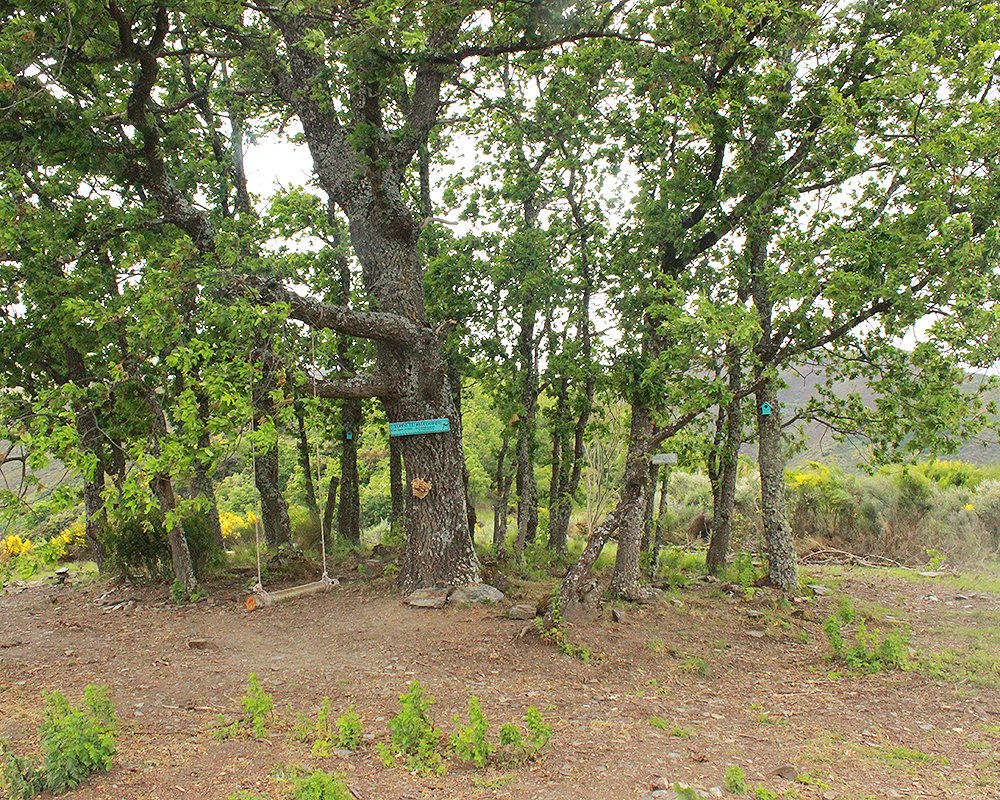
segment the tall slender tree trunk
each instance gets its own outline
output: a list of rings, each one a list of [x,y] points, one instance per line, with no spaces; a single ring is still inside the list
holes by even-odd
[[[626,460],[624,481],[619,502],[603,521],[592,530],[582,554],[568,570],[560,586],[559,605],[563,610],[579,604],[593,568],[609,539],[618,531],[619,552],[612,581],[612,591],[624,596],[641,595],[638,589],[639,556],[644,510],[643,496],[647,477],[647,458],[652,425],[648,408],[637,402],[632,408],[629,445]],[[550,625],[554,619],[551,607],[546,618]]]
[[[312,454],[307,431],[305,417],[305,411],[300,401],[295,401],[294,408],[297,425],[297,444],[300,466],[303,472],[306,506],[312,518],[318,523],[320,516],[315,483],[313,475]],[[315,467],[319,469],[319,463]]]
[[[280,490],[279,473],[279,456],[276,444],[262,453],[256,455],[254,476],[261,503],[261,520],[267,544],[272,547],[284,545],[291,542],[291,526],[286,502]]]
[[[334,539],[333,523],[335,514],[339,480],[338,476],[334,475],[329,480],[323,514],[323,532],[327,536],[328,546]]]
[[[707,558],[707,567],[710,574],[717,575],[724,569],[729,551],[736,492],[739,457],[739,450],[742,444],[743,432],[742,399],[733,399],[727,404],[725,412],[725,436],[718,458],[719,465],[718,488],[714,495],[712,532]],[[735,346],[729,345],[728,354],[729,387],[734,396],[742,389],[741,355]]]
[[[518,531],[514,546],[514,557],[518,562],[522,561],[526,543],[533,541],[537,534],[538,520],[538,490],[534,471],[535,439],[538,392],[538,379],[534,348],[535,322],[535,306],[533,302],[527,302],[522,309],[517,351],[521,376],[520,415],[517,426],[516,473],[516,487],[518,495],[517,519]]]
[[[100,441],[101,436],[96,415],[90,405],[83,401],[77,405],[75,417],[77,432],[84,447],[94,456],[93,473],[84,477],[85,536],[88,550],[100,571],[103,567],[106,557],[105,539],[108,521],[103,494],[105,486],[106,471],[104,457],[105,449]]]
[[[273,547],[289,544],[291,540],[291,525],[286,501],[280,489],[278,448],[276,442],[263,452],[256,453],[254,460],[254,480],[261,502],[261,520],[267,544]],[[270,393],[277,384],[278,362],[268,345],[257,350],[261,371],[260,377],[253,383],[252,402],[254,410],[254,429],[258,424],[258,418],[273,418],[275,410]]]
[[[655,504],[655,498],[659,466],[650,463],[647,487],[645,493],[645,503],[641,549],[642,553],[651,552],[653,543],[653,528]]]
[[[651,414],[644,402],[637,400],[632,403],[632,419],[630,429],[630,438],[625,467],[625,484],[622,491],[623,502],[627,498],[618,529],[618,549],[609,591],[613,595],[627,599],[642,599],[639,582],[641,542],[645,526],[646,510],[645,494],[648,488],[648,472],[649,444],[653,431]]]
[[[196,387],[199,413],[198,456],[194,461],[194,472],[191,487],[195,495],[204,499],[207,509],[203,514],[209,530],[210,541],[217,554],[221,554],[225,547],[212,474],[212,460],[210,455],[211,441],[209,426],[210,411],[208,398],[201,387]]]
[[[785,591],[792,592],[798,588],[796,557],[791,529],[787,520],[785,497],[785,456],[783,435],[775,379],[767,378],[756,395],[759,450],[758,456],[761,485],[762,518],[768,561],[768,576],[771,583]],[[770,414],[762,413],[766,403],[770,408]]]
[[[360,436],[363,425],[363,413],[361,400],[344,400],[342,410],[342,420],[344,429],[340,465],[340,497],[337,516],[337,533],[339,538],[353,546],[360,545],[360,479],[358,469],[358,449]]]
[[[510,441],[509,436],[505,433],[502,438],[501,447],[498,453],[496,470],[493,479],[493,508],[494,516],[493,539],[493,555],[501,561],[507,557],[506,548],[506,538],[508,518],[508,508],[511,479],[506,463]]]

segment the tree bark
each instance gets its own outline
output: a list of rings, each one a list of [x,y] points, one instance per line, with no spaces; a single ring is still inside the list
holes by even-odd
[[[582,592],[594,566],[609,539],[618,531],[619,549],[612,581],[612,591],[621,596],[633,596],[641,594],[638,590],[639,555],[644,509],[643,495],[647,476],[647,458],[652,426],[649,411],[642,403],[633,403],[630,437],[625,469],[624,483],[619,502],[602,523],[592,530],[582,554],[567,572],[560,587],[559,604],[563,610],[582,602]],[[547,614],[547,623],[552,623],[552,608]]]
[[[389,448],[390,452],[390,459],[391,529],[395,532],[401,532],[405,523],[405,502],[403,468],[402,457],[398,439],[390,438]]]
[[[277,444],[256,455],[254,473],[255,485],[259,493],[261,505],[261,520],[267,544],[272,547],[288,544],[291,540],[291,526],[286,503],[280,490],[279,479],[279,458]]]
[[[336,475],[330,477],[330,480],[328,484],[326,500],[323,515],[323,531],[328,538],[328,542],[332,541],[331,534],[334,532],[332,527],[335,513],[339,479]]]
[[[506,466],[506,459],[509,449],[510,440],[506,432],[502,438],[501,447],[497,457],[497,465],[493,480],[493,505],[494,517],[493,540],[493,554],[497,559],[502,560],[506,558],[506,539],[508,516],[509,495],[511,484],[511,477]]]
[[[639,583],[640,569],[640,551],[646,513],[645,494],[647,490],[649,445],[653,430],[651,414],[643,401],[637,400],[632,403],[632,420],[630,428],[630,438],[625,467],[625,484],[621,494],[624,508],[618,530],[618,548],[615,565],[609,590],[612,595],[626,599],[640,599],[641,595]]]
[[[518,531],[514,546],[515,561],[522,562],[526,543],[533,541],[537,534],[538,520],[538,490],[534,472],[535,439],[538,395],[538,376],[535,361],[534,337],[535,333],[535,306],[533,302],[526,302],[522,309],[517,349],[521,381],[520,414],[517,424],[516,475],[516,488],[518,495],[517,519]]]
[[[762,518],[768,561],[768,577],[771,584],[787,592],[794,592],[798,587],[796,556],[791,529],[787,520],[785,497],[785,460],[783,434],[774,378],[765,379],[761,389],[756,393],[759,449],[758,455],[761,484]],[[770,405],[771,414],[762,414],[762,406],[766,403]]]
[[[307,432],[304,409],[300,401],[296,401],[294,408],[297,425],[297,444],[300,466],[303,472],[306,504],[312,518],[318,522],[320,517],[312,464],[312,455]],[[316,464],[317,470],[320,464]]]
[[[261,506],[261,521],[267,543],[271,548],[291,543],[291,525],[286,502],[280,490],[278,446],[276,442],[265,450],[254,455],[254,481],[259,494]],[[253,428],[257,428],[260,419],[273,418],[275,413],[274,403],[270,394],[277,384],[278,362],[269,346],[259,347],[256,354],[262,371],[252,388],[252,404],[254,411]]]
[[[359,546],[361,525],[360,514],[360,482],[357,457],[359,440],[363,424],[363,413],[361,400],[344,400],[342,410],[342,421],[344,430],[340,463],[340,499],[337,514],[337,534],[340,540],[354,546]]]
[[[741,359],[739,351],[732,344],[728,349],[729,388],[734,397],[725,408],[725,437],[717,458],[719,465],[717,484],[718,488],[714,494],[712,533],[707,558],[707,567],[710,574],[717,575],[724,569],[729,551],[736,490],[739,456],[743,435],[742,401],[736,396],[742,387]]]

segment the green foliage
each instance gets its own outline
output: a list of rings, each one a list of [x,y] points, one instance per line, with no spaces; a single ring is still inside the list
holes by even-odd
[[[58,692],[46,693],[43,722],[40,727],[40,744],[43,760],[40,771],[30,760],[18,758],[4,748],[4,772],[9,789],[16,798],[19,791],[24,798],[32,796],[44,778],[44,787],[57,795],[76,788],[91,774],[108,771],[111,767],[114,753],[117,722],[114,708],[108,696],[106,687],[90,685],[85,688],[82,706],[77,708],[71,705],[65,696]]]
[[[778,800],[779,794],[775,791],[763,785],[756,785],[752,791],[752,796],[757,800]]]
[[[869,632],[864,618],[858,618],[849,598],[843,597],[839,607],[824,623],[824,631],[833,650],[834,657],[852,669],[868,673],[873,673],[885,670],[907,669],[908,665],[906,637],[900,632],[890,632],[882,639],[877,628]],[[848,644],[844,636],[844,628],[856,621],[853,645]]]
[[[83,706],[74,709],[62,693],[54,692],[45,697],[46,708],[40,732],[47,788],[56,794],[76,788],[88,775],[97,772],[105,772],[110,769],[114,753],[117,724],[114,708],[106,693],[108,688],[92,685],[85,688]]]
[[[39,767],[36,761],[27,757],[22,758],[12,751],[6,743],[0,741],[0,758],[2,758],[2,778],[11,800],[23,800],[34,797],[46,789],[45,774]]]
[[[468,725],[459,725],[459,718],[455,716],[455,723],[459,726],[451,738],[451,745],[457,757],[463,762],[470,762],[480,768],[485,767],[493,750],[488,738],[489,723],[483,713],[479,699],[474,696],[470,698],[468,709]]]
[[[349,706],[345,713],[338,717],[336,722],[338,735],[338,747],[350,750],[356,750],[361,745],[363,734],[363,722],[353,706]]]
[[[723,786],[726,790],[732,794],[741,795],[746,793],[748,787],[744,770],[737,765],[728,765],[725,770]]]
[[[274,704],[273,696],[265,691],[255,673],[249,673],[247,688],[241,700],[243,711],[243,721],[249,726],[253,736],[259,739],[268,738],[267,723],[272,712]]]
[[[401,711],[389,722],[391,749],[389,755],[403,759],[407,768],[421,774],[442,774],[447,770],[440,751],[442,733],[433,724],[430,717],[430,710],[433,704],[433,698],[425,696],[423,688],[417,680],[410,683],[409,690],[400,696]]]
[[[326,757],[335,749],[355,750],[361,745],[363,734],[363,723],[353,706],[349,706],[345,713],[331,721],[331,710],[329,698],[324,697],[319,707],[315,723],[305,716],[300,714],[292,731],[300,741],[311,742],[313,756]]]
[[[317,769],[304,776],[294,778],[292,784],[292,800],[352,800],[352,796],[349,790],[340,777],[332,773]]]
[[[499,730],[499,740],[501,760],[505,762],[519,764],[535,759],[550,740],[552,732],[551,726],[545,722],[541,714],[536,707],[529,707],[523,718],[524,731],[513,723],[504,723]]]
[[[540,636],[543,640],[555,645],[562,652],[587,664],[593,660],[594,656],[590,649],[586,646],[577,644],[571,641],[566,634],[563,625],[559,596],[555,593],[550,602],[551,606],[550,615],[552,623],[546,626],[543,616],[536,618],[535,624]]]
[[[1000,485],[995,478],[995,471],[956,461],[931,461],[908,465],[885,467],[873,475],[852,474],[814,462],[803,468],[787,472],[788,502],[792,528],[798,536],[813,538],[860,555],[876,553],[913,565],[977,562],[990,553],[1000,553]]]

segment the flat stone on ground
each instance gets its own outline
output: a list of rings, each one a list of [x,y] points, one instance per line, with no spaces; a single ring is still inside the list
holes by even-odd
[[[405,600],[406,604],[414,607],[421,608],[442,609],[449,598],[449,589],[445,588],[423,588],[413,591]]]
[[[465,606],[488,604],[496,604],[504,599],[504,594],[499,590],[487,584],[475,583],[456,588],[450,595],[450,602]]]
[[[528,604],[516,604],[509,609],[508,614],[509,618],[517,620],[530,620],[535,618],[537,612],[535,606]]]

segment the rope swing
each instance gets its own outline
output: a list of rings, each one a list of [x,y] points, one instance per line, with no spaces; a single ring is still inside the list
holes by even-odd
[[[255,520],[255,538],[257,577],[257,582],[250,595],[246,598],[245,605],[248,612],[276,603],[330,590],[339,584],[338,580],[330,577],[328,570],[324,514],[319,514],[320,535],[321,543],[322,573],[320,579],[311,583],[268,592],[263,586],[261,564],[261,530],[262,507],[258,496],[258,513]],[[312,395],[315,402],[317,398],[317,369],[315,339],[315,332],[311,330],[312,384]],[[255,418],[253,399],[253,366],[251,362],[250,379],[250,396],[251,432],[254,428]],[[322,477],[319,440],[315,440],[315,466],[317,478]],[[256,478],[256,462],[255,445],[251,436],[251,459],[254,478]]]

